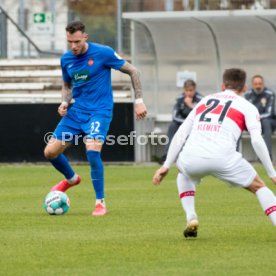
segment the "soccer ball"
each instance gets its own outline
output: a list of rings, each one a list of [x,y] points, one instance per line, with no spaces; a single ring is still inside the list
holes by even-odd
[[[58,191],[54,191],[47,194],[45,199],[44,202],[44,208],[48,214],[53,215],[61,215],[66,213],[67,212],[68,212],[70,206],[70,202],[69,198],[65,193]]]

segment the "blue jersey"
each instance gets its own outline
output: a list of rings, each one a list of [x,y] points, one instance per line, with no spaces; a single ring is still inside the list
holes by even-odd
[[[111,79],[111,68],[119,70],[124,64],[125,60],[119,57],[112,48],[95,43],[88,42],[88,50],[83,54],[79,56],[74,55],[71,50],[65,53],[61,58],[61,62],[62,74],[64,82],[72,84],[72,94],[75,101],[73,106],[74,108],[86,111],[96,111],[108,113],[108,112],[112,113],[113,105],[113,99]]]

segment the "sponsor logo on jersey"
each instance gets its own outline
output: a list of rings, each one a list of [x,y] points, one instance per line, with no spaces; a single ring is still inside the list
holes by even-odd
[[[90,78],[89,71],[87,70],[82,70],[84,71],[74,72],[73,75],[73,80],[76,82],[84,82],[89,80]]]

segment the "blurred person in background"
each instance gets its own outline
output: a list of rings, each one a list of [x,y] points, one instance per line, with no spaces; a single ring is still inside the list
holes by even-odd
[[[184,121],[197,103],[202,99],[202,97],[199,92],[196,91],[196,84],[194,80],[189,79],[184,82],[183,88],[183,92],[176,100],[176,104],[174,105],[172,117],[172,121],[169,125],[167,133],[168,141],[169,142],[165,145],[164,152],[161,158],[159,163],[162,164],[166,159],[168,150],[171,142],[174,135],[177,131],[179,127]]]
[[[268,149],[271,160],[272,158],[272,134],[276,127],[276,122],[274,114],[275,114],[275,92],[270,89],[266,87],[263,76],[259,75],[254,75],[251,80],[251,84],[252,88],[245,94],[245,98],[250,102],[259,110],[263,137]]]

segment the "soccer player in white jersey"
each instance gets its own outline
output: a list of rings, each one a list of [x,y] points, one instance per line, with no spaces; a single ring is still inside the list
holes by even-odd
[[[201,178],[207,175],[212,175],[235,186],[239,186],[244,188],[255,194],[261,206],[265,213],[271,220],[274,225],[276,225],[276,199],[273,193],[264,183],[250,163],[246,161],[236,149],[236,143],[243,130],[247,129],[250,134],[252,146],[264,166],[269,177],[276,185],[276,173],[270,159],[268,151],[261,134],[260,116],[255,106],[254,106],[241,96],[246,90],[246,74],[244,70],[232,68],[225,70],[223,77],[222,92],[217,93],[207,96],[200,101],[189,115],[185,121],[180,127],[173,139],[168,152],[167,158],[162,167],[158,169],[153,177],[153,183],[158,186],[162,180],[167,174],[172,164],[176,161],[179,172],[177,179],[177,184],[180,198],[183,208],[186,213],[187,224],[184,233],[184,237],[196,237],[199,224],[197,215],[195,209],[195,198],[196,184],[200,183]]]

